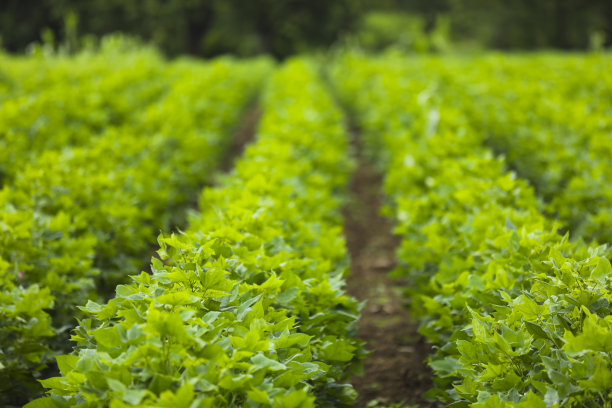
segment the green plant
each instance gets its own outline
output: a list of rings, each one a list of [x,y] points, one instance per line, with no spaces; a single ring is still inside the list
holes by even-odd
[[[132,107],[130,122],[104,128],[99,135],[81,143],[67,143],[61,122],[53,123],[54,132],[50,131],[48,145],[56,143],[58,148],[34,153],[25,149],[21,167],[15,170],[0,192],[0,274],[0,315],[2,319],[0,330],[0,384],[2,404],[16,405],[35,396],[42,391],[35,378],[53,371],[52,355],[69,351],[68,332],[80,315],[74,308],[88,299],[103,300],[110,296],[108,288],[127,280],[127,275],[138,271],[146,262],[156,230],[167,228],[184,206],[196,198],[189,192],[210,179],[230,140],[227,133],[256,92],[270,68],[269,60],[251,61],[245,64],[225,59],[204,64],[191,61],[177,61],[162,68],[167,72],[168,88],[163,97],[148,105]],[[125,88],[127,101],[135,85]],[[115,80],[125,82],[121,70]],[[100,108],[97,114],[106,115],[106,108]]]
[[[233,172],[222,179],[219,187],[205,189],[200,200],[201,213],[194,216],[186,233],[159,236],[161,261],[153,257],[152,274],[142,273],[130,284],[117,286],[116,297],[105,304],[90,302],[83,308],[89,318],[82,320],[73,337],[78,343],[75,354],[57,357],[63,376],[41,381],[50,391],[51,396],[30,403],[27,407],[101,407],[105,406],[210,407],[214,406],[285,407],[341,406],[347,406],[355,396],[350,386],[341,383],[364,355],[359,340],[353,338],[359,307],[358,302],[344,293],[342,287],[347,265],[347,254],[341,234],[340,206],[351,163],[346,155],[347,139],[340,113],[317,78],[316,71],[307,62],[296,60],[288,62],[271,80],[263,101],[264,113],[256,142],[249,146]]]
[[[612,83],[609,76],[609,55],[561,56],[544,54],[536,56],[488,56],[471,60],[448,61],[439,72],[449,80],[447,86],[464,97],[456,99],[488,146],[505,155],[508,163],[521,176],[529,180],[546,202],[545,210],[551,215],[559,218],[573,238],[596,239],[602,243],[612,242],[610,211],[612,207],[612,197],[606,183],[612,176],[610,163],[611,151],[609,137],[612,130],[610,95]]]
[[[612,285],[612,269],[607,248],[586,244],[557,233],[559,224],[543,216],[533,189],[513,173],[505,172],[505,160],[496,158],[481,144],[484,138],[474,129],[461,100],[462,94],[450,87],[444,60],[367,59],[349,54],[338,62],[332,73],[343,99],[351,105],[364,130],[367,143],[383,157],[386,170],[385,190],[391,199],[386,212],[397,221],[396,232],[403,238],[397,254],[401,265],[394,273],[410,280],[406,290],[413,300],[413,309],[422,319],[421,332],[437,347],[429,361],[437,376],[437,388],[429,394],[455,407],[530,407],[561,406],[591,407],[610,406],[612,395],[610,324]]]

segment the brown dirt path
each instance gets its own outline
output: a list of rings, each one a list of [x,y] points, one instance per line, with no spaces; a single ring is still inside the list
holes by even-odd
[[[344,210],[346,242],[351,258],[351,275],[348,280],[347,291],[359,300],[367,302],[362,312],[358,336],[366,341],[368,350],[372,352],[365,362],[364,376],[353,377],[352,383],[360,395],[355,407],[363,407],[378,400],[379,406],[396,403],[417,404],[421,407],[430,406],[420,395],[431,388],[431,371],[423,361],[430,352],[430,348],[417,332],[417,324],[402,305],[402,299],[393,289],[396,285],[387,275],[395,265],[395,249],[399,242],[398,237],[393,235],[391,222],[379,215],[382,201],[382,178],[364,156],[357,129],[350,125],[353,148],[359,164],[350,183],[350,200]]]
[[[232,142],[224,158],[220,167],[220,171],[223,173],[228,173],[233,169],[234,161],[240,157],[246,145],[254,139],[261,115],[261,110],[258,103],[254,103],[243,115],[243,116],[233,135]]]

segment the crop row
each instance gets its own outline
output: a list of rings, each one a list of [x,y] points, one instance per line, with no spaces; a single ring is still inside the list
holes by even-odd
[[[164,62],[157,53],[149,49],[143,49],[133,52],[122,51],[121,44],[108,43],[97,53],[85,52],[72,57],[60,56],[16,56],[0,55],[0,180],[0,186],[10,181],[18,170],[26,163],[32,162],[40,153],[50,149],[62,149],[68,146],[81,146],[89,143],[108,128],[129,124],[137,120],[148,107],[167,92],[176,76],[172,65]]]
[[[41,152],[32,163],[24,162],[0,191],[0,267],[0,393],[3,404],[15,404],[40,392],[40,386],[33,380],[52,369],[53,354],[69,352],[68,332],[76,323],[75,318],[80,316],[75,307],[85,303],[87,299],[105,299],[118,282],[126,281],[129,273],[136,273],[145,263],[157,231],[170,225],[179,208],[195,198],[189,192],[208,181],[221,159],[230,139],[227,135],[257,91],[270,67],[268,61],[237,63],[227,59],[205,64],[187,61],[174,63],[172,70],[178,74],[165,94],[141,113],[142,119],[119,126],[106,128],[89,142]],[[61,135],[66,129],[59,121],[53,131]]]
[[[193,217],[186,233],[159,236],[160,259],[152,258],[152,272],[134,276],[131,284],[117,286],[116,297],[104,304],[91,301],[82,309],[90,315],[78,326],[72,339],[78,342],[76,354],[57,357],[63,376],[42,381],[52,395],[30,403],[28,407],[230,407],[289,407],[346,406],[355,395],[351,387],[340,383],[358,363],[363,354],[359,341],[351,337],[358,314],[358,302],[343,292],[343,277],[348,265],[339,212],[352,163],[347,156],[347,140],[342,117],[309,64],[301,60],[289,62],[272,77],[263,101],[263,114],[256,142],[249,146],[232,173],[223,178],[218,187],[205,189],[200,200],[201,213]]]
[[[610,407],[612,385],[612,327],[610,298],[612,294],[612,269],[606,247],[587,246],[557,233],[558,224],[543,216],[532,188],[505,168],[504,160],[497,158],[481,143],[483,138],[472,125],[469,114],[463,110],[462,93],[443,90],[449,77],[432,75],[439,61],[417,62],[391,58],[370,61],[355,54],[340,59],[332,74],[343,100],[351,107],[363,130],[366,141],[386,171],[385,190],[391,201],[386,211],[397,221],[396,232],[402,239],[398,254],[400,265],[394,273],[406,280],[407,291],[412,298],[413,309],[422,320],[421,331],[435,347],[429,363],[436,373],[437,388],[429,393],[453,407],[534,407],[557,406]]]
[[[452,79],[451,89],[465,96],[457,102],[462,104],[476,130],[483,135],[487,144],[506,155],[508,164],[531,182],[546,202],[546,212],[559,218],[570,231],[572,238],[596,239],[601,243],[612,243],[612,190],[607,186],[612,176],[612,146],[609,141],[612,131],[612,73],[610,59],[605,55],[585,56],[544,56],[527,58],[523,56],[503,56],[479,58],[468,63],[447,63],[442,66],[446,76]]]

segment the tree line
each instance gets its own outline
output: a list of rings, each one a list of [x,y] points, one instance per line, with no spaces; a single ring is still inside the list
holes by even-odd
[[[423,0],[118,0],[5,0],[0,3],[0,38],[2,47],[12,52],[22,52],[29,44],[51,38],[57,42],[66,41],[70,35],[97,37],[118,31],[129,34],[159,46],[169,57],[184,54],[208,56],[230,53],[244,56],[266,53],[279,58],[341,42],[347,38],[360,38],[367,26],[368,16],[371,12],[388,13],[391,36],[395,29],[393,16],[404,15],[418,19],[425,34],[435,29],[441,18],[448,23],[448,33],[453,43],[468,43],[494,49],[523,49],[552,48],[577,50],[597,46],[609,46],[612,42],[612,0]],[[384,18],[379,24],[386,25]]]

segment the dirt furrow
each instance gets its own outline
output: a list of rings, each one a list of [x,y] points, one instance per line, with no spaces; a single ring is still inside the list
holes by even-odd
[[[358,335],[367,342],[367,349],[372,352],[365,362],[364,374],[353,378],[352,383],[360,395],[355,407],[364,407],[369,403],[375,406],[373,401],[378,401],[378,406],[400,403],[430,406],[420,395],[431,388],[431,371],[423,361],[429,353],[429,347],[417,332],[417,325],[402,305],[402,300],[387,273],[395,266],[395,249],[399,242],[399,238],[393,235],[391,222],[380,215],[380,208],[383,201],[382,190],[382,177],[365,157],[357,129],[350,125],[352,144],[359,164],[350,183],[350,199],[344,210],[346,240],[351,259],[351,275],[348,280],[347,292],[366,303],[362,314]]]
[[[224,158],[220,168],[221,172],[226,173],[230,172],[233,168],[234,162],[236,159],[240,158],[245,147],[249,143],[254,139],[261,115],[261,110],[258,104],[253,104],[244,114],[240,122],[233,135],[232,142]]]

